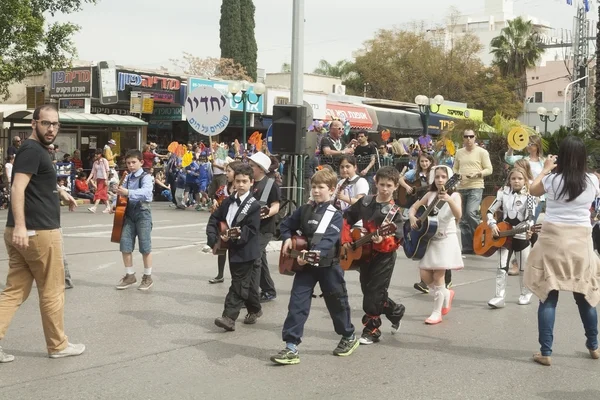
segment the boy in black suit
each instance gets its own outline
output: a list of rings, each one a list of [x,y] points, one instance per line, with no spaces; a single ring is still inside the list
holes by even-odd
[[[280,226],[284,252],[291,247],[292,233],[300,230],[308,242],[308,249],[321,251],[318,266],[311,266],[298,257],[298,263],[304,266],[303,270],[296,272],[290,298],[287,317],[284,323],[282,335],[286,348],[270,358],[274,363],[287,365],[300,363],[297,347],[301,342],[304,326],[310,311],[312,297],[315,285],[319,284],[336,333],[342,336],[338,346],[333,350],[333,354],[339,356],[348,356],[360,345],[354,334],[355,329],[351,322],[351,316],[343,270],[341,269],[338,258],[342,220],[341,212],[332,206],[330,200],[337,183],[337,176],[331,171],[324,169],[315,173],[311,179],[311,193],[314,203],[304,205],[283,221]]]
[[[241,309],[245,304],[248,313],[244,320],[244,324],[254,324],[262,314],[258,291],[258,274],[253,271],[255,262],[260,256],[258,234],[260,223],[260,204],[249,192],[254,182],[252,168],[245,163],[234,168],[234,185],[236,193],[223,201],[221,205],[210,217],[206,229],[208,246],[213,247],[219,238],[229,243],[228,251],[231,277],[231,285],[227,294],[222,316],[214,320],[216,325],[228,331],[235,331],[235,321],[239,315]],[[229,228],[239,228],[240,232],[239,238],[233,239],[219,233],[219,222],[227,222]]]

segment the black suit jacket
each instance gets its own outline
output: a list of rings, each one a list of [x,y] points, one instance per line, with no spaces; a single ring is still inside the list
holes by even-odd
[[[254,198],[251,193],[240,206],[236,214],[232,228],[237,227],[241,227],[241,235],[239,239],[234,240],[230,240],[228,252],[230,263],[236,263],[253,261],[260,257],[259,233],[260,221],[260,206],[258,201],[254,201],[248,205],[249,200]],[[218,228],[221,221],[226,221],[226,219],[230,204],[235,201],[233,195],[224,200],[220,206],[210,217],[206,228],[207,240],[208,246],[213,247],[217,242],[219,236],[219,232]],[[246,216],[241,220],[236,220],[241,212],[246,206],[248,208]]]

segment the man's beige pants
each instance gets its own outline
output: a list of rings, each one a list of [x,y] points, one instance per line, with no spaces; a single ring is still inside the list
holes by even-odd
[[[68,339],[64,332],[64,293],[65,289],[64,274],[62,236],[59,229],[51,230],[37,230],[34,235],[29,237],[29,246],[26,250],[19,249],[12,244],[12,236],[14,228],[6,227],[4,235],[4,239],[9,259],[9,268],[5,289],[0,295],[0,340],[4,337],[12,318],[19,307],[29,296],[34,279],[38,290],[40,309],[44,333],[49,354],[61,351],[67,347]]]

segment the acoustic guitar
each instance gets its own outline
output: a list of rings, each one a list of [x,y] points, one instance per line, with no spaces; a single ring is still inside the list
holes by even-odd
[[[511,247],[512,237],[517,234],[529,231],[538,232],[541,230],[541,224],[531,225],[527,222],[519,223],[514,229],[508,222],[499,222],[497,226],[500,232],[498,236],[494,236],[493,233],[492,228],[487,225],[487,222],[482,222],[476,229],[474,233],[473,245],[473,249],[476,255],[480,255],[485,257],[489,257],[494,254],[497,250],[503,247],[509,248]]]
[[[423,257],[428,247],[430,240],[436,235],[438,228],[438,223],[437,216],[430,216],[439,202],[439,196],[436,197],[427,208],[423,206],[418,209],[416,214],[418,227],[415,229],[411,228],[410,220],[406,221],[403,228],[404,238],[403,248],[406,256],[411,259],[418,260]],[[454,174],[446,183],[445,187],[438,192],[451,191],[458,184],[461,179],[460,174]]]
[[[111,234],[111,242],[116,243],[120,243],[124,223],[125,219],[125,214],[128,202],[128,198],[124,196],[117,196],[116,205],[114,213],[112,233]],[[127,175],[127,171],[124,171],[118,186],[121,187]]]
[[[406,189],[400,185],[397,192],[397,204],[401,207],[405,208],[409,207],[417,201],[429,190],[429,186],[421,186],[419,179],[419,184],[407,184],[412,187],[412,191],[409,195]]]
[[[341,266],[343,270],[356,269],[359,264],[369,261],[371,254],[371,246],[365,246],[371,243],[374,236],[380,236],[384,237],[396,234],[397,227],[393,222],[377,229],[377,231],[368,234],[365,228],[354,228],[351,232],[352,242],[350,242],[351,248],[349,249],[345,246],[341,246],[339,258]]]
[[[219,236],[216,243],[213,248],[213,255],[222,255],[226,254],[228,247],[229,249],[230,240],[239,238],[241,234],[241,231],[239,227],[229,228],[228,224],[224,221],[220,221],[219,226]],[[221,237],[223,234],[230,239],[227,241],[223,241]]]
[[[292,275],[296,272],[303,270],[304,266],[299,265],[297,258],[299,257],[313,266],[318,266],[320,259],[320,251],[305,251],[308,247],[308,242],[304,236],[291,236],[292,246],[285,253],[282,246],[279,259],[279,273],[286,275]]]

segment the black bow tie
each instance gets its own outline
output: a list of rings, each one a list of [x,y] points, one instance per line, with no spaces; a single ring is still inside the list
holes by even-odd
[[[235,199],[236,204],[239,206],[241,205],[241,199],[237,197]]]

